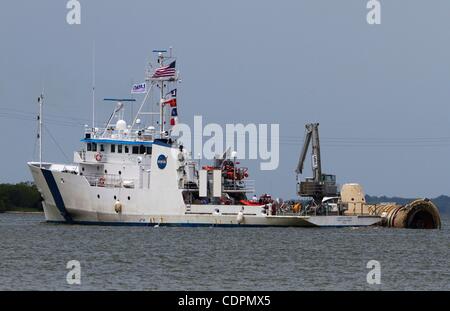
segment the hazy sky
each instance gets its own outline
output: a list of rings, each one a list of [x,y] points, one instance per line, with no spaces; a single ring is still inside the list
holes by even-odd
[[[382,1],[382,25],[368,25],[366,21],[366,0],[214,1],[81,0],[82,25],[67,25],[66,20],[66,0],[2,0],[0,6],[0,128],[2,135],[0,182],[16,182],[32,179],[25,162],[33,159],[36,130],[37,95],[45,87],[47,127],[69,158],[79,148],[84,124],[91,122],[92,42],[96,41],[97,105],[99,120],[104,120],[110,112],[111,104],[102,102],[103,97],[128,97],[131,81],[141,82],[152,49],[174,47],[183,81],[179,86],[179,110],[181,122],[192,123],[194,115],[203,115],[204,122],[229,123],[279,123],[281,136],[279,170],[260,172],[258,161],[246,162],[259,192],[270,192],[277,196],[292,198],[295,194],[295,168],[302,143],[305,122],[320,122],[324,172],[337,174],[339,183],[360,182],[369,195],[432,196],[450,193],[450,121],[450,0],[421,1],[409,0]],[[46,133],[44,158],[49,161],[68,162]]]

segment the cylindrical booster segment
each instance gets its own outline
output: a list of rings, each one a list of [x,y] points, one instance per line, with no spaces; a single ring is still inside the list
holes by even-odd
[[[424,229],[441,229],[441,222],[438,208],[428,199],[417,199],[405,205],[401,205],[390,203],[371,205],[368,206],[372,214],[380,216],[383,218],[382,223],[383,226],[399,228]]]

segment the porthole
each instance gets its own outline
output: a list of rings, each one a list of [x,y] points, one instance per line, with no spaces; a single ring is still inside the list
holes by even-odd
[[[100,199],[100,195],[98,193],[97,198]]]
[[[105,174],[107,174],[107,170],[104,170]]]
[[[115,194],[114,196],[114,200],[118,199],[117,198]]]
[[[122,172],[120,171],[118,173],[120,176]]]
[[[132,199],[130,198],[132,197],[128,196],[128,200]]]

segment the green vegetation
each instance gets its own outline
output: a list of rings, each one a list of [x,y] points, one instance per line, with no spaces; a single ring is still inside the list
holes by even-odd
[[[9,211],[42,211],[41,196],[34,184],[29,182],[13,184],[0,184],[0,212]]]

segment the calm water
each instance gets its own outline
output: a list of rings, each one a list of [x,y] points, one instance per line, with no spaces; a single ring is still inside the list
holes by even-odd
[[[41,214],[0,214],[0,290],[237,290],[450,290],[450,218],[443,218],[443,229],[430,231],[375,228],[314,229],[300,228],[176,228],[77,226],[45,224]],[[81,261],[81,285],[67,285],[66,280],[66,263],[70,260]],[[381,285],[368,285],[366,281],[367,262],[373,259],[381,263]]]

